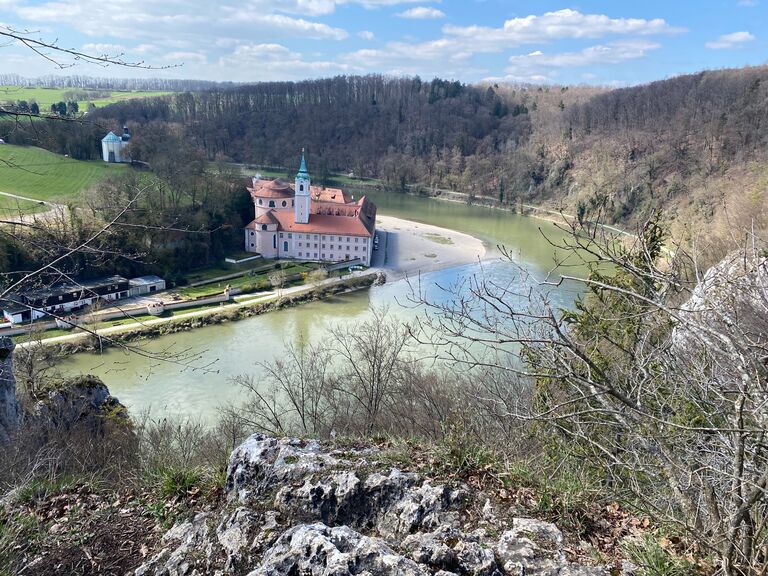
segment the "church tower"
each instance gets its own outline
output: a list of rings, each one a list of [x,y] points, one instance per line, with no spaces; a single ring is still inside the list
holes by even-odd
[[[308,223],[310,214],[310,177],[306,167],[304,152],[302,148],[302,153],[300,167],[295,179],[295,223]]]

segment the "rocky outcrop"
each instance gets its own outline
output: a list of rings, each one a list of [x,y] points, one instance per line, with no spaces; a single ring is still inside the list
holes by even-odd
[[[21,409],[16,392],[16,383],[13,371],[13,352],[15,345],[10,337],[0,337],[0,444],[7,444],[18,425],[21,414]]]
[[[38,397],[29,415],[30,427],[35,423],[45,428],[51,428],[59,430],[69,430],[75,427],[85,429],[94,434],[101,433],[106,417],[112,417],[127,421],[127,411],[117,398],[113,397],[104,383],[97,377],[87,375],[67,380],[50,389]]]
[[[524,576],[609,576],[608,567],[573,563],[566,559],[564,537],[554,524],[526,518],[497,519],[506,515],[494,512],[488,500],[459,482],[439,482],[387,465],[381,453],[372,449],[324,449],[320,442],[253,435],[232,453],[228,467],[226,483],[228,506],[220,513],[205,512],[175,526],[163,538],[161,548],[134,573],[138,576],[161,576],[223,574],[256,576],[309,575],[313,576],[382,575],[425,576],[429,575]]]
[[[764,347],[768,338],[768,259],[765,255],[753,254],[737,251],[729,255],[706,272],[693,290],[689,299],[681,307],[679,314],[681,320],[675,328],[673,340],[679,346],[687,344],[695,337],[706,346],[722,346],[721,338],[715,335],[719,332],[733,335],[755,347]]]

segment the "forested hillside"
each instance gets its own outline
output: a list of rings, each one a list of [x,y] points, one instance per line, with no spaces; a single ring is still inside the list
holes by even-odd
[[[52,126],[46,134],[18,128],[7,138],[12,141],[37,143],[80,158],[97,158],[101,131],[128,122],[140,143],[142,134],[157,133],[151,125],[165,125],[194,145],[209,159],[291,167],[301,146],[307,148],[316,178],[336,171],[383,179],[390,189],[434,193],[441,189],[457,190],[513,206],[519,201],[547,205],[591,217],[600,212],[607,220],[629,225],[642,219],[659,206],[688,222],[718,222],[726,204],[734,218],[741,209],[753,216],[760,213],[768,171],[763,168],[768,127],[763,120],[768,110],[768,67],[755,68],[704,72],[630,88],[612,90],[590,87],[472,86],[442,80],[422,81],[417,78],[347,77],[301,82],[274,82],[181,93],[167,97],[120,102],[90,115],[95,124]]]

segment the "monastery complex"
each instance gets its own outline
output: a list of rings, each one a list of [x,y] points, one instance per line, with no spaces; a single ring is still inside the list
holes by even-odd
[[[329,262],[349,261],[369,266],[374,242],[376,215],[376,205],[363,196],[356,201],[340,189],[312,186],[302,151],[300,167],[295,179],[294,187],[280,179],[266,180],[254,178],[252,187],[248,188],[254,203],[256,218],[245,227],[245,251],[261,254],[264,258],[279,258]]]

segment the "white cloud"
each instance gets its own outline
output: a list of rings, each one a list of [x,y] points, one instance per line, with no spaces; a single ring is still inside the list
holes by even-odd
[[[246,10],[254,9],[261,12],[281,12],[306,16],[321,16],[333,14],[340,5],[360,5],[367,9],[375,9],[381,7],[435,1],[439,2],[441,0],[251,0],[241,5]]]
[[[506,20],[501,28],[446,25],[443,30],[447,37],[470,43],[476,47],[476,51],[490,52],[525,44],[547,42],[563,39],[582,39],[597,38],[609,35],[654,35],[678,33],[684,30],[671,26],[663,19],[612,18],[601,14],[586,14],[570,9],[566,9],[553,12],[549,12],[539,16],[533,15]]]
[[[505,71],[507,75],[501,80],[513,82],[525,82],[536,83],[557,81],[561,70],[585,67],[618,64],[629,60],[643,58],[648,51],[658,49],[661,44],[639,40],[619,41],[602,45],[595,45],[576,52],[567,52],[548,54],[541,51],[535,51],[525,55],[518,55],[510,57],[508,66]],[[581,76],[587,78],[594,78],[595,74],[587,73]]]
[[[126,49],[124,46],[118,44],[100,43],[87,43],[82,46],[82,51],[90,54],[107,55],[111,55],[111,56],[124,53]]]
[[[368,9],[372,9],[389,6],[394,6],[404,4],[423,3],[433,1],[438,3],[442,0],[338,0],[336,4],[359,4]]]
[[[266,30],[278,31],[282,34],[288,34],[317,39],[325,39],[342,40],[348,37],[348,33],[344,29],[334,28],[326,24],[302,19],[298,19],[279,14],[248,13],[244,14],[237,10],[230,10],[230,16],[225,21],[232,23],[241,23],[246,22],[266,27]]]
[[[728,49],[740,47],[745,43],[750,42],[755,40],[755,36],[746,31],[740,31],[720,36],[717,40],[708,42],[704,45],[708,48],[713,49]]]
[[[422,6],[416,7],[404,11],[397,14],[398,17],[408,19],[440,19],[445,17],[445,13],[435,8]]]
[[[223,0],[217,3],[198,3],[194,5],[178,0],[159,2],[152,0],[115,0],[111,3],[104,3],[97,0],[81,0],[74,3],[51,1],[36,5],[27,5],[15,10],[19,16],[34,22],[46,22],[65,23],[87,35],[105,37],[118,37],[122,39],[147,38],[160,39],[165,43],[177,37],[191,37],[203,45],[212,33],[222,32],[219,36],[226,36],[223,31],[244,23],[253,23],[263,28],[257,32],[268,37],[295,35],[310,38],[342,40],[349,35],[345,31],[323,23],[276,13],[301,6],[306,1],[310,6],[309,13],[320,11],[325,4],[320,0],[295,0],[278,2],[274,5],[266,0],[253,0],[243,3],[232,0]]]
[[[174,51],[176,52],[171,52],[165,55],[165,59],[169,62],[176,63],[182,63],[185,65],[197,65],[206,64],[207,58],[205,54],[200,52],[182,51]]]
[[[562,10],[538,16],[529,16],[505,21],[502,28],[443,26],[443,38],[418,43],[400,42],[390,42],[382,49],[364,49],[342,55],[344,61],[364,69],[392,69],[409,70],[415,73],[424,74],[424,70],[435,70],[439,75],[444,66],[454,66],[463,78],[469,73],[461,71],[461,66],[467,66],[470,58],[476,54],[501,52],[511,47],[527,44],[546,43],[562,39],[578,39],[612,35],[635,36],[644,36],[676,33],[680,30],[659,19],[615,19],[602,15],[585,14],[572,10]],[[580,53],[564,53],[557,56],[562,60],[581,61],[615,59],[625,59],[641,57],[644,51],[656,48],[656,44],[628,39],[586,49]],[[542,61],[554,62],[554,56],[547,56]],[[536,51],[529,56],[537,56]]]
[[[293,51],[282,45],[273,43],[239,45],[231,54],[219,58],[219,66],[229,69],[232,74],[238,76],[228,78],[234,80],[251,81],[295,79],[326,76],[336,74],[361,72],[350,65],[333,61],[321,60],[308,60],[300,53]]]
[[[368,40],[374,40],[375,36],[373,32],[365,30],[357,33],[358,36],[363,39]]]
[[[547,54],[540,51],[533,52],[527,55],[513,56],[509,59],[510,66],[506,70],[512,74],[522,69],[537,68],[571,68],[620,63],[627,60],[636,59],[644,57],[648,51],[658,49],[661,44],[641,41],[625,41],[591,46],[577,52],[570,52]]]
[[[759,4],[759,0],[739,0],[738,5],[740,6],[749,7],[753,7],[758,5]]]

